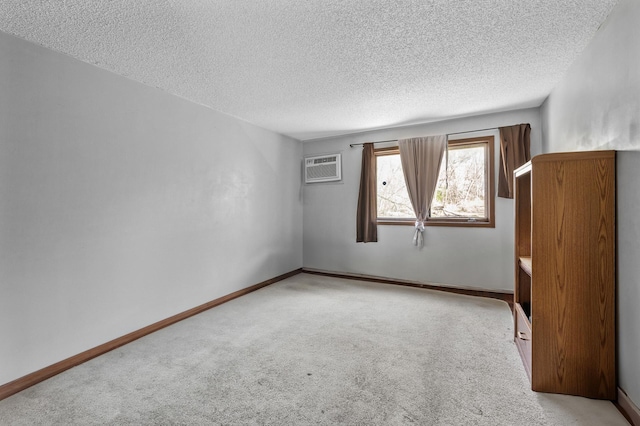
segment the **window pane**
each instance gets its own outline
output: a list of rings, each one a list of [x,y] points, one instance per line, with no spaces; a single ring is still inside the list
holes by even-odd
[[[446,163],[443,159],[438,182],[431,209],[431,217],[442,217],[486,218],[485,197],[485,180],[486,176],[485,163],[485,144],[449,148],[448,169],[446,167]]]
[[[377,185],[378,217],[391,218],[415,218],[415,216],[408,195],[405,183],[399,153],[392,155],[383,155],[377,156]]]

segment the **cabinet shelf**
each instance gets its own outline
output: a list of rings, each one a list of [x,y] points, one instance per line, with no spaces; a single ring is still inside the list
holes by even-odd
[[[519,257],[519,265],[521,269],[531,277],[532,275],[532,258],[529,256],[523,256]]]

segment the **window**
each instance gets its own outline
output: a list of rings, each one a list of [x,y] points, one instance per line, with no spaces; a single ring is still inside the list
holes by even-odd
[[[456,140],[448,141],[448,148],[442,161],[437,187],[434,195],[430,212],[426,225],[455,226],[475,226],[494,227],[494,212],[493,208],[494,192],[493,152],[494,136]],[[389,224],[414,225],[415,215],[406,189],[398,147],[380,148],[375,150],[377,166],[377,192],[378,224]]]

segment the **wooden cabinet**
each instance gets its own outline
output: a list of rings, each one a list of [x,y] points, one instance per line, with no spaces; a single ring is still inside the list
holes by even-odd
[[[585,152],[546,154],[537,156],[515,171],[515,286],[514,299],[515,341],[530,379],[533,390],[606,399],[616,399],[615,334],[615,151],[590,151]]]

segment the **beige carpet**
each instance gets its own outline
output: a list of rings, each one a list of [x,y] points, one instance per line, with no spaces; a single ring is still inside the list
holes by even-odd
[[[498,301],[417,289],[300,274],[195,316],[86,363],[0,402],[0,425],[179,424],[230,424],[309,425],[313,424],[386,425],[407,424],[438,425],[622,425],[627,424],[610,402],[530,392],[529,384],[512,340],[512,317],[507,305]]]

